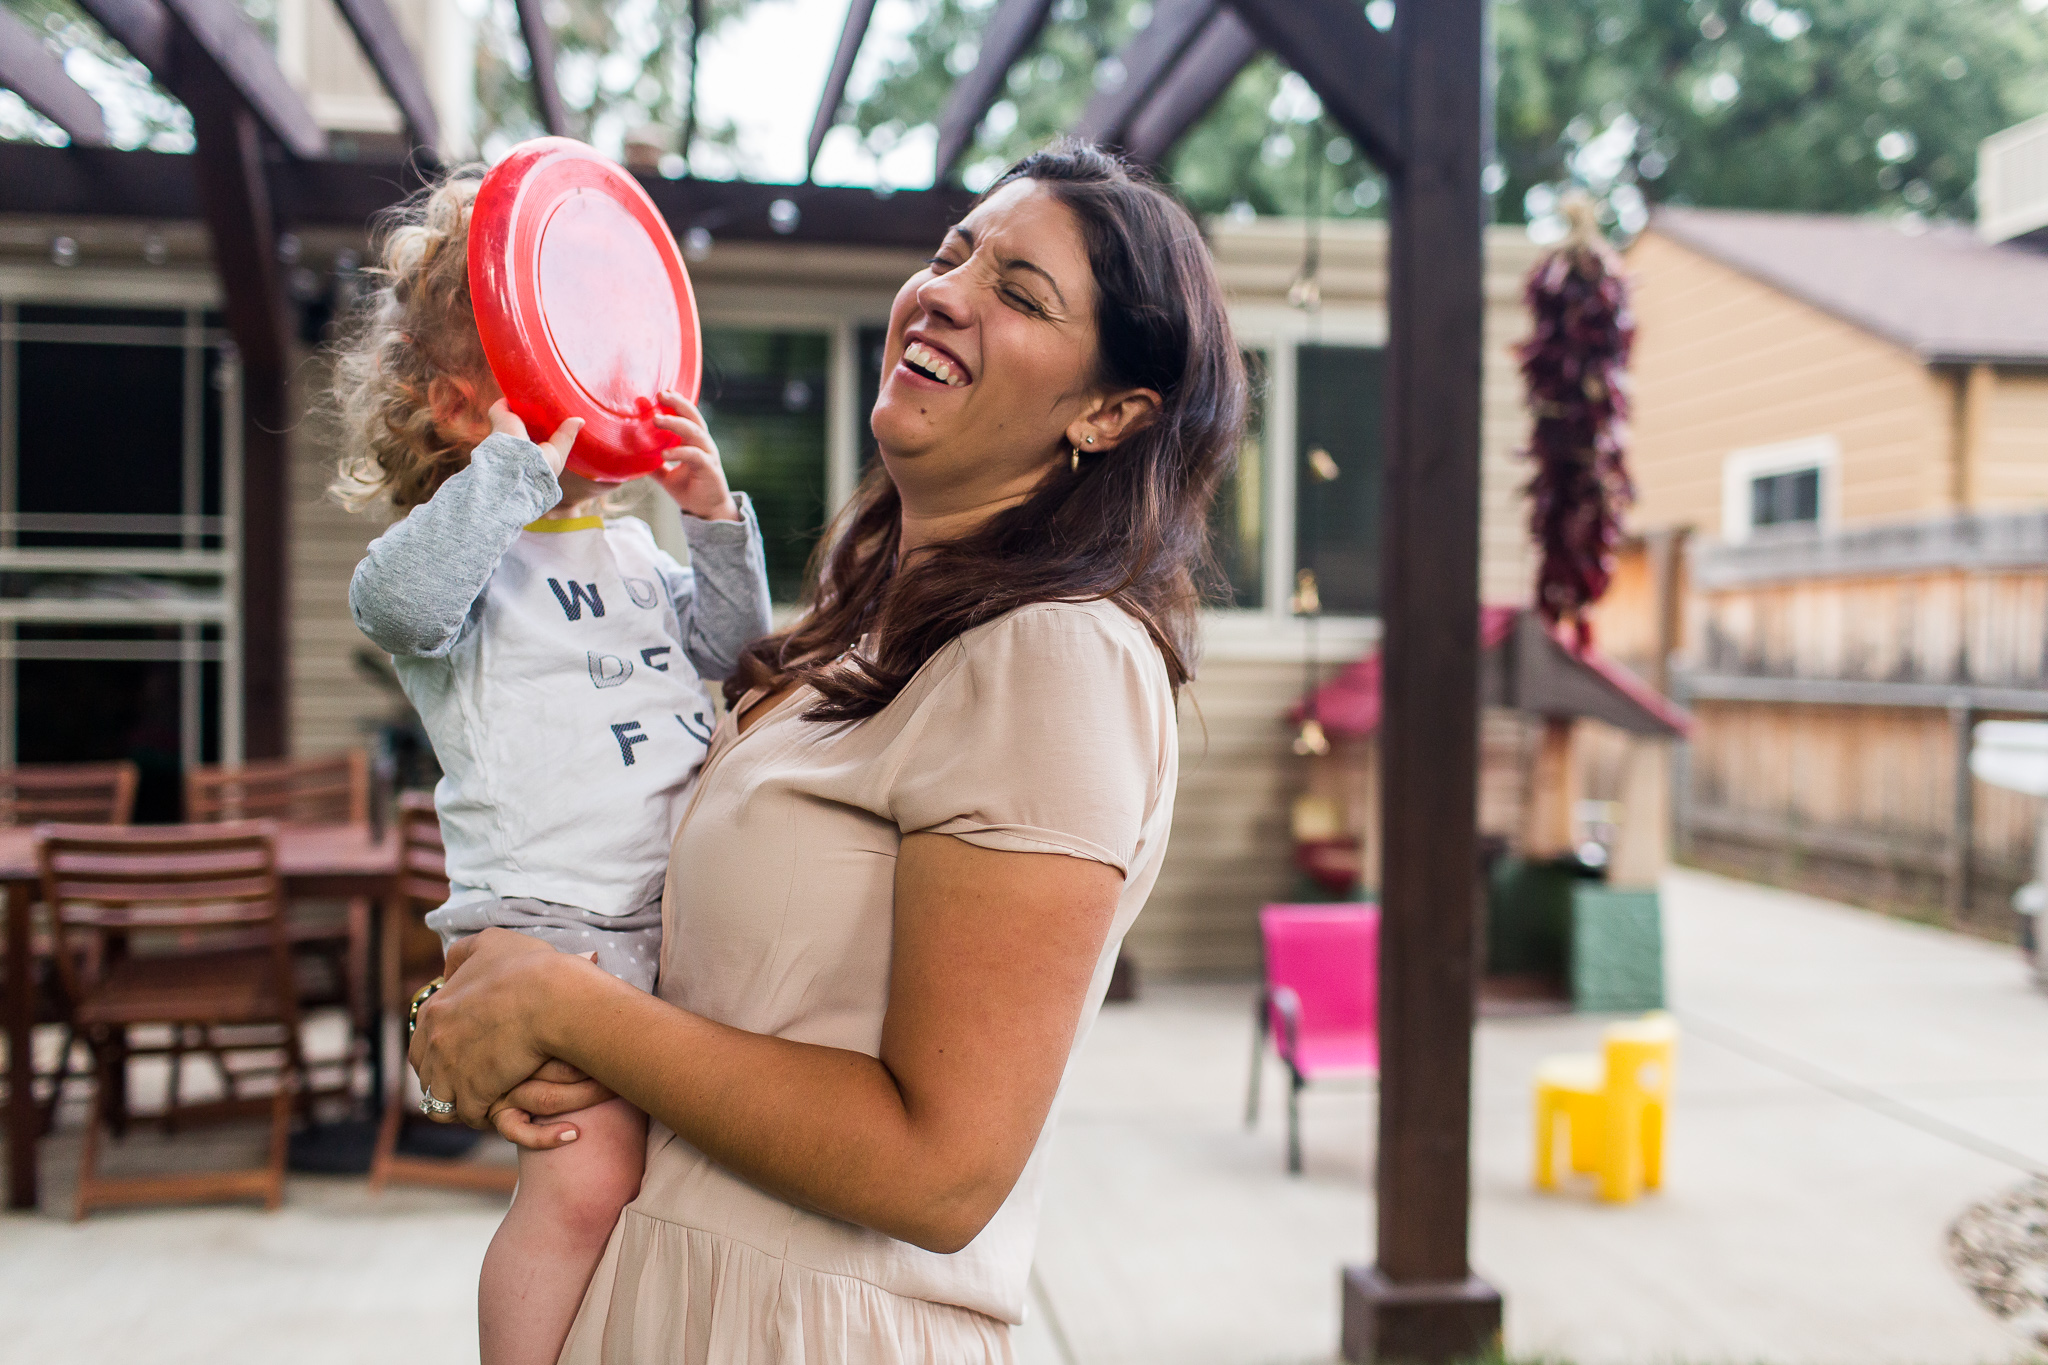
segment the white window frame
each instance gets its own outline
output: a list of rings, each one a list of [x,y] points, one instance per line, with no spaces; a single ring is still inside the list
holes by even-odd
[[[1819,473],[1818,513],[1815,528],[1824,534],[1839,525],[1840,444],[1833,435],[1821,435],[1796,440],[1731,450],[1722,464],[1722,539],[1734,545],[1748,541],[1759,530],[1752,523],[1753,485],[1757,479],[1813,469]]]
[[[1296,450],[1298,434],[1299,349],[1304,345],[1387,346],[1388,320],[1382,310],[1342,310],[1313,317],[1282,305],[1246,305],[1229,311],[1239,348],[1265,353],[1268,385],[1265,407],[1266,472],[1262,493],[1265,516],[1263,547],[1264,602],[1256,607],[1217,608],[1204,612],[1205,646],[1209,657],[1250,660],[1299,660],[1304,654],[1312,628],[1318,653],[1333,660],[1362,654],[1380,639],[1380,619],[1370,615],[1325,615],[1312,624],[1292,615],[1290,608],[1296,576]]]
[[[21,658],[88,658],[170,660],[180,664],[180,757],[186,769],[201,762],[201,677],[204,663],[219,662],[219,762],[238,764],[244,755],[240,602],[241,444],[240,371],[233,359],[221,359],[222,502],[216,551],[199,548],[203,527],[197,515],[186,514],[182,550],[81,550],[16,546],[13,505],[0,505],[0,567],[16,571],[188,574],[218,580],[217,595],[149,601],[0,601],[0,766],[15,762],[16,705],[13,664]],[[187,504],[195,503],[201,475],[198,386],[211,382],[198,358],[227,339],[223,330],[202,328],[198,314],[221,307],[219,287],[210,273],[155,268],[22,266],[0,266],[0,504],[12,495],[18,403],[14,349],[25,328],[15,320],[20,304],[175,309],[187,313],[175,343],[186,353],[182,480]],[[91,624],[178,624],[179,642],[25,642],[14,639],[16,622]],[[201,639],[206,625],[220,629],[217,643]],[[111,327],[109,333],[161,330]]]
[[[808,291],[808,299],[796,291],[714,285],[704,288],[697,298],[703,327],[803,331],[828,337],[826,411],[826,517],[829,522],[851,498],[858,480],[862,430],[867,416],[859,411],[860,383],[859,332],[866,327],[887,327],[889,301],[858,290]]]
[[[1370,615],[1327,615],[1310,625],[1289,611],[1295,578],[1295,451],[1298,429],[1298,350],[1305,344],[1386,347],[1389,327],[1383,310],[1342,310],[1312,318],[1284,305],[1250,305],[1231,310],[1232,324],[1240,347],[1263,352],[1267,359],[1265,510],[1263,554],[1264,601],[1257,607],[1211,609],[1203,614],[1206,649],[1211,657],[1252,660],[1299,660],[1314,629],[1318,652],[1328,659],[1351,658],[1368,650],[1380,638],[1381,620]],[[859,331],[887,325],[889,300],[857,287],[804,290],[720,282],[700,286],[698,301],[704,326],[799,330],[829,335],[826,464],[828,518],[837,514],[854,493],[866,414],[860,411]]]

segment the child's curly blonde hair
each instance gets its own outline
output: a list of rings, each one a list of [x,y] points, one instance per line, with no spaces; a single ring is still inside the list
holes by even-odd
[[[485,170],[480,165],[456,168],[381,217],[374,238],[376,288],[335,350],[333,401],[344,435],[344,452],[332,492],[354,511],[382,503],[401,514],[428,500],[445,480],[468,465],[472,446],[439,429],[428,389],[436,377],[481,383],[490,373],[477,330],[468,283],[467,250],[470,213]]]

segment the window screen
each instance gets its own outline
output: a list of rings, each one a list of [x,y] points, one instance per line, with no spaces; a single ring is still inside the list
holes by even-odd
[[[830,337],[822,333],[709,327],[704,331],[705,369],[702,406],[732,486],[751,495],[761,524],[772,593],[776,601],[793,602],[801,595],[805,566],[825,522],[827,386]]]
[[[1296,565],[1314,571],[1324,612],[1336,614],[1373,614],[1380,606],[1380,510],[1382,493],[1384,352],[1381,348],[1305,345],[1298,350],[1298,417],[1296,461]]]

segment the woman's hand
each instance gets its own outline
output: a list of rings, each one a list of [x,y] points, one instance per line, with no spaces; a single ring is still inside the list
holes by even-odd
[[[446,984],[421,1007],[408,1055],[428,1094],[456,1105],[453,1118],[473,1127],[496,1126],[493,1110],[521,1110],[521,1120],[532,1125],[535,1111],[510,1098],[511,1092],[541,1073],[551,1059],[538,1030],[550,1005],[588,973],[608,981],[591,963],[559,952],[542,941],[506,930],[490,929],[456,944],[447,957]],[[546,1145],[560,1145],[558,1127]]]
[[[655,414],[655,425],[681,439],[682,444],[667,452],[668,462],[662,472],[654,476],[684,512],[704,520],[739,521],[742,517],[727,483],[718,450],[699,409],[680,393],[665,390],[659,398],[666,411]]]

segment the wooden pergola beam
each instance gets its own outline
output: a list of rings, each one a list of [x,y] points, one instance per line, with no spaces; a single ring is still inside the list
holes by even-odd
[[[1052,0],[1000,0],[985,24],[977,64],[954,84],[939,121],[933,183],[944,184],[952,175],[985,115],[998,99],[1011,68],[1036,39],[1050,15]]]
[[[231,0],[161,0],[164,5],[264,127],[292,154],[303,159],[323,156],[327,149],[326,135],[280,69],[266,41]],[[182,69],[166,85],[192,85]],[[174,61],[181,69],[192,64],[174,55]]]
[[[1354,0],[1228,0],[1259,40],[1303,77],[1322,99],[1325,109],[1383,171],[1397,172],[1403,153],[1403,109],[1400,95],[1401,67],[1392,37],[1373,27]],[[1420,0],[1425,6],[1442,0]]]
[[[1469,1267],[1471,1059],[1477,977],[1480,478],[1484,295],[1482,171],[1491,138],[1486,66],[1488,0],[1403,0],[1395,22],[1393,44],[1354,41],[1365,21],[1349,0],[1231,0],[1270,42],[1291,33],[1284,55],[1375,159],[1382,153],[1363,133],[1399,138],[1383,161],[1390,188],[1385,460],[1381,508],[1382,633],[1380,1091],[1376,1186],[1377,1264],[1343,1273],[1342,1348],[1347,1361],[1453,1361],[1481,1355],[1499,1343],[1501,1296]]]
[[[74,146],[102,146],[108,143],[103,111],[94,98],[68,76],[56,55],[44,44],[40,35],[10,10],[0,9],[0,87],[11,89],[35,111],[63,130]]]
[[[441,139],[438,118],[420,66],[386,0],[335,0],[384,88],[401,112],[411,144],[437,153]]]
[[[642,176],[640,181],[679,238],[692,227],[707,227],[718,240],[930,248],[970,205],[974,196],[959,188],[901,190],[881,199],[866,187],[773,185]],[[35,144],[0,142],[0,214],[99,217],[157,222],[193,221],[202,217],[190,156],[106,148],[52,148]],[[267,166],[273,207],[280,226],[362,229],[371,217],[421,186],[419,168],[406,162],[284,161]],[[800,208],[800,221],[792,233],[778,233],[770,216],[772,203],[787,197]]]
[[[529,56],[530,78],[537,111],[544,130],[551,136],[568,136],[568,118],[556,78],[556,49],[553,36],[545,16],[543,0],[515,0],[522,34]]]
[[[1099,144],[1122,146],[1132,121],[1161,84],[1165,81],[1217,11],[1221,0],[1161,0],[1147,26],[1133,37],[1117,57],[1122,79],[1096,90],[1071,130],[1076,137]]]
[[[237,531],[240,555],[238,616],[244,752],[250,758],[281,757],[288,749],[288,454],[291,321],[277,250],[277,226],[266,172],[263,127],[227,79],[187,49],[198,45],[197,36],[180,29],[173,37],[173,56],[182,73],[177,93],[193,116],[196,147],[192,158],[199,203],[209,230],[227,325],[235,344],[240,371],[241,515]]]
[[[1152,166],[1163,162],[1168,152],[1216,103],[1261,49],[1258,40],[1233,11],[1217,12],[1186,51],[1178,68],[1158,87],[1132,120],[1123,140],[1124,150],[1135,160]]]
[[[828,133],[838,120],[853,67],[873,14],[875,0],[851,0],[833,63],[822,91],[807,145],[805,179],[809,179]]]

